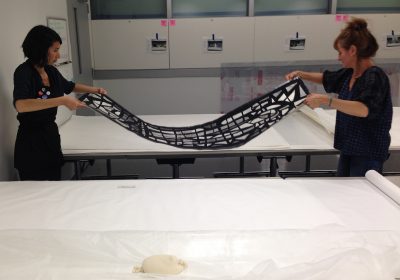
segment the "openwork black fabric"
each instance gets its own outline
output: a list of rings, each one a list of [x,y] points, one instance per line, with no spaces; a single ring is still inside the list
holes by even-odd
[[[248,102],[218,118],[212,121],[202,124],[184,127],[168,127],[155,125],[144,121],[128,111],[122,106],[106,95],[92,94],[84,94],[79,99],[84,102],[91,108],[127,129],[146,139],[159,143],[167,144],[175,147],[193,149],[223,149],[237,147],[244,144],[259,135],[280,120],[291,111],[299,106],[309,92],[301,79],[295,79],[287,82],[274,90]]]

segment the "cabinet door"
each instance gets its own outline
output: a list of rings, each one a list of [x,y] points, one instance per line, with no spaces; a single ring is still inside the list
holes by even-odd
[[[305,16],[284,16],[256,17],[255,24],[255,62],[287,61],[330,60],[337,58],[337,53],[333,47],[333,43],[336,37],[344,26],[343,21],[337,21],[335,15],[309,15]],[[304,46],[291,46],[291,42],[296,43],[296,37],[299,43],[304,43]]]
[[[388,59],[400,59],[400,14],[358,14],[357,17],[364,18],[368,22],[368,27],[377,40],[379,45],[379,48],[376,55],[377,58]]]
[[[207,18],[175,19],[175,26],[170,26],[170,60],[171,68],[197,68],[220,67],[222,63],[248,63],[253,61],[254,31],[254,17],[229,17],[227,18]]]
[[[99,70],[156,69],[165,69],[169,68],[169,54],[168,27],[165,20],[156,19],[146,20],[143,19],[139,20],[91,20],[92,30],[93,53],[94,63],[94,69]]]

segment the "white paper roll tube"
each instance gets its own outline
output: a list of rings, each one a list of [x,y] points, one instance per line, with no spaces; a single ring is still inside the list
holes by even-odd
[[[400,205],[400,188],[388,180],[380,174],[374,170],[368,170],[365,176],[369,182],[370,181],[373,184],[393,200],[399,205]]]

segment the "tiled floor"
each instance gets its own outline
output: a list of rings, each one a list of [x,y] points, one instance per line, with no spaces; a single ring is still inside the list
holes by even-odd
[[[400,187],[400,176],[388,176],[384,177],[386,178],[392,182],[393,183]]]

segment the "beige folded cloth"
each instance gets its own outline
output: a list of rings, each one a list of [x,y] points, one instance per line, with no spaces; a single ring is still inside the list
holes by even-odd
[[[163,274],[178,274],[188,267],[187,266],[186,262],[172,255],[153,255],[143,260],[141,267],[134,267],[133,272],[137,273],[138,272],[146,273]]]

